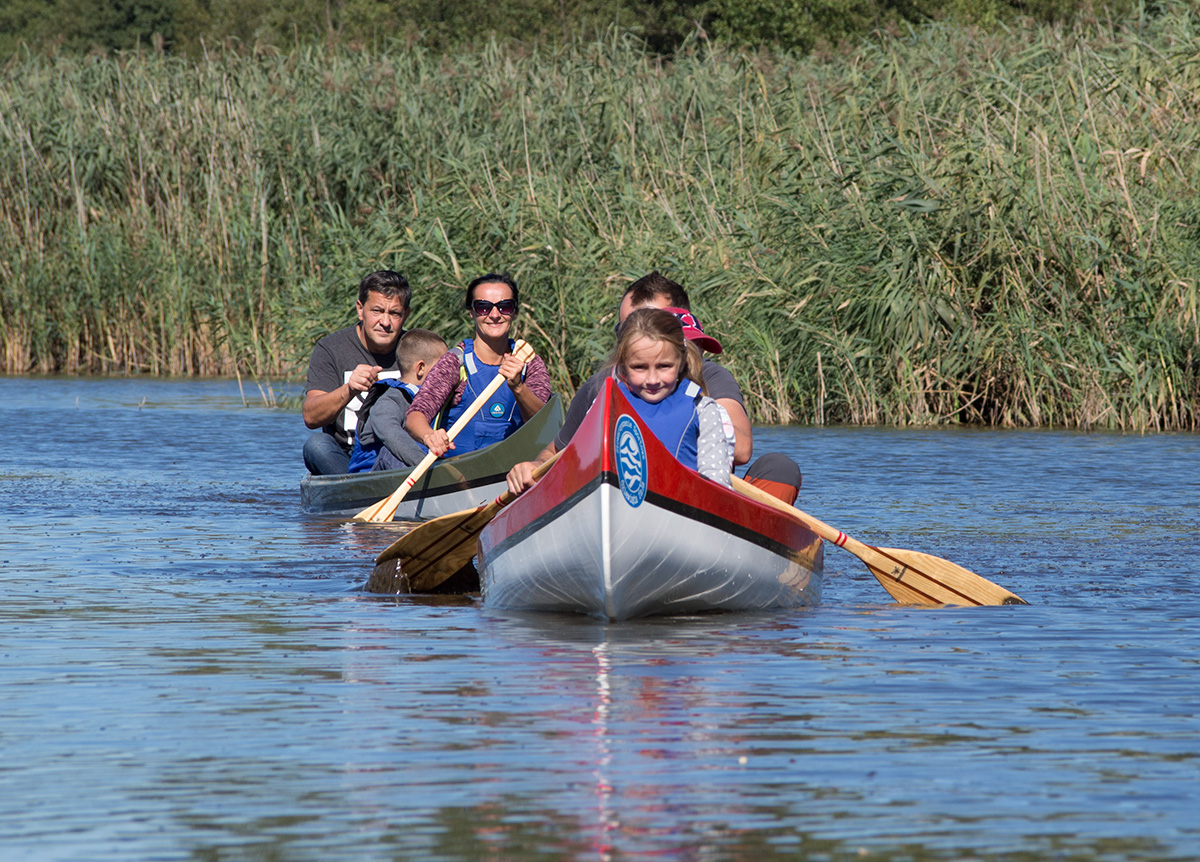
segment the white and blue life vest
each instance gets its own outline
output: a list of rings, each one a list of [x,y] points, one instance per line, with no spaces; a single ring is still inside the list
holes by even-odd
[[[501,385],[454,439],[454,449],[449,455],[457,455],[483,448],[508,437],[524,423],[512,389],[507,385]],[[461,400],[446,412],[445,427],[452,427],[457,420],[496,377],[499,366],[485,364],[476,356],[472,337],[463,340],[462,368],[465,372],[465,385]],[[509,351],[515,350],[515,342],[509,340]]]
[[[341,413],[338,420],[339,430],[337,434],[339,441],[343,441],[348,445],[352,444],[360,425],[358,416],[358,412],[362,407],[369,391],[362,393],[355,393]],[[377,382],[391,379],[398,380],[402,374],[399,370],[381,371],[377,378]],[[348,383],[353,373],[352,369],[343,372],[343,383]]]
[[[374,464],[383,445],[377,437],[373,437],[365,446],[362,441],[362,430],[372,406],[389,388],[399,389],[405,396],[410,404],[418,391],[419,386],[396,379],[385,379],[381,378],[368,390],[357,412],[357,423],[353,446],[351,452],[348,472],[353,473],[370,471]]]
[[[683,379],[670,396],[657,403],[649,403],[633,395],[625,382],[619,381],[618,386],[642,419],[661,443],[684,465],[695,471],[698,467],[699,405],[702,394],[700,386],[691,380]]]

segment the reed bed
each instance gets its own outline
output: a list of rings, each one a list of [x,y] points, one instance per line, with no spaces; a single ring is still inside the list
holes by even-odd
[[[300,375],[315,337],[350,321],[357,280],[375,268],[397,268],[415,285],[413,325],[433,327],[453,339],[468,331],[459,296],[464,281],[487,270],[510,270],[522,285],[521,333],[545,356],[559,390],[569,394],[611,346],[616,301],[629,280],[657,268],[683,281],[706,328],[720,337],[756,422],[929,424],[942,423],[1160,430],[1197,428],[1200,397],[1200,63],[1194,56],[1200,17],[1180,3],[1155,18],[1008,33],[932,27],[903,38],[882,36],[837,60],[731,52],[703,44],[666,62],[620,34],[551,51],[490,45],[476,53],[438,56],[415,49],[360,54],[331,48],[210,58],[198,64],[152,54],[85,59],[22,57],[4,66],[0,102],[0,335],[6,372],[240,375],[259,380]]]

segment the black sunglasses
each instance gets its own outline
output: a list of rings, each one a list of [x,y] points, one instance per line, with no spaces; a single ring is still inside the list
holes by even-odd
[[[517,302],[512,299],[502,300],[494,303],[490,301],[476,299],[471,304],[471,308],[474,313],[479,316],[488,316],[494,308],[498,309],[503,316],[511,316],[517,311]]]

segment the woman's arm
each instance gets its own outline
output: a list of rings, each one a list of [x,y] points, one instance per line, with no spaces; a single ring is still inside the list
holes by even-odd
[[[551,396],[549,375],[543,360],[537,356],[530,360],[527,367],[511,354],[505,354],[498,371],[505,376],[512,391],[523,420],[527,421],[541,409]]]
[[[445,429],[432,429],[432,421],[453,396],[459,383],[460,358],[458,352],[450,350],[438,360],[425,378],[405,417],[404,426],[412,437],[440,457],[454,447]]]

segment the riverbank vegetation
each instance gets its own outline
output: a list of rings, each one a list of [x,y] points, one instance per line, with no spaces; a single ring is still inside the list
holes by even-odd
[[[1121,17],[1142,6],[1158,12],[1156,0],[1030,0],[497,0],[491,3],[466,3],[447,0],[144,0],[6,0],[0,7],[0,58],[18,50],[83,53],[128,50],[146,47],[199,59],[217,48],[243,50],[267,46],[286,51],[314,44],[381,47],[395,42],[440,53],[467,50],[489,40],[544,46],[590,38],[611,28],[635,34],[653,52],[672,55],[687,40],[698,37],[733,46],[767,47],[804,52],[834,47],[885,29],[902,29],[932,21],[992,27],[1023,21],[1059,23],[1080,14]]]
[[[851,51],[822,54],[734,50],[697,38],[666,60],[620,32],[555,48],[491,43],[481,50],[439,53],[417,46],[381,50],[326,46],[185,58],[149,51],[82,57],[17,54],[4,66],[0,97],[0,342],[5,373],[239,374],[260,379],[301,375],[315,337],[350,321],[356,282],[373,268],[399,269],[416,289],[410,326],[429,326],[457,338],[469,331],[459,305],[461,285],[484,270],[508,269],[523,286],[519,330],[545,357],[560,391],[571,392],[611,345],[616,300],[629,280],[656,268],[685,283],[705,327],[720,338],[756,422],[963,423],[1129,429],[1196,429],[1200,399],[1200,118],[1200,16],[1186,3],[1129,18],[1022,27],[928,27],[875,34]]]

